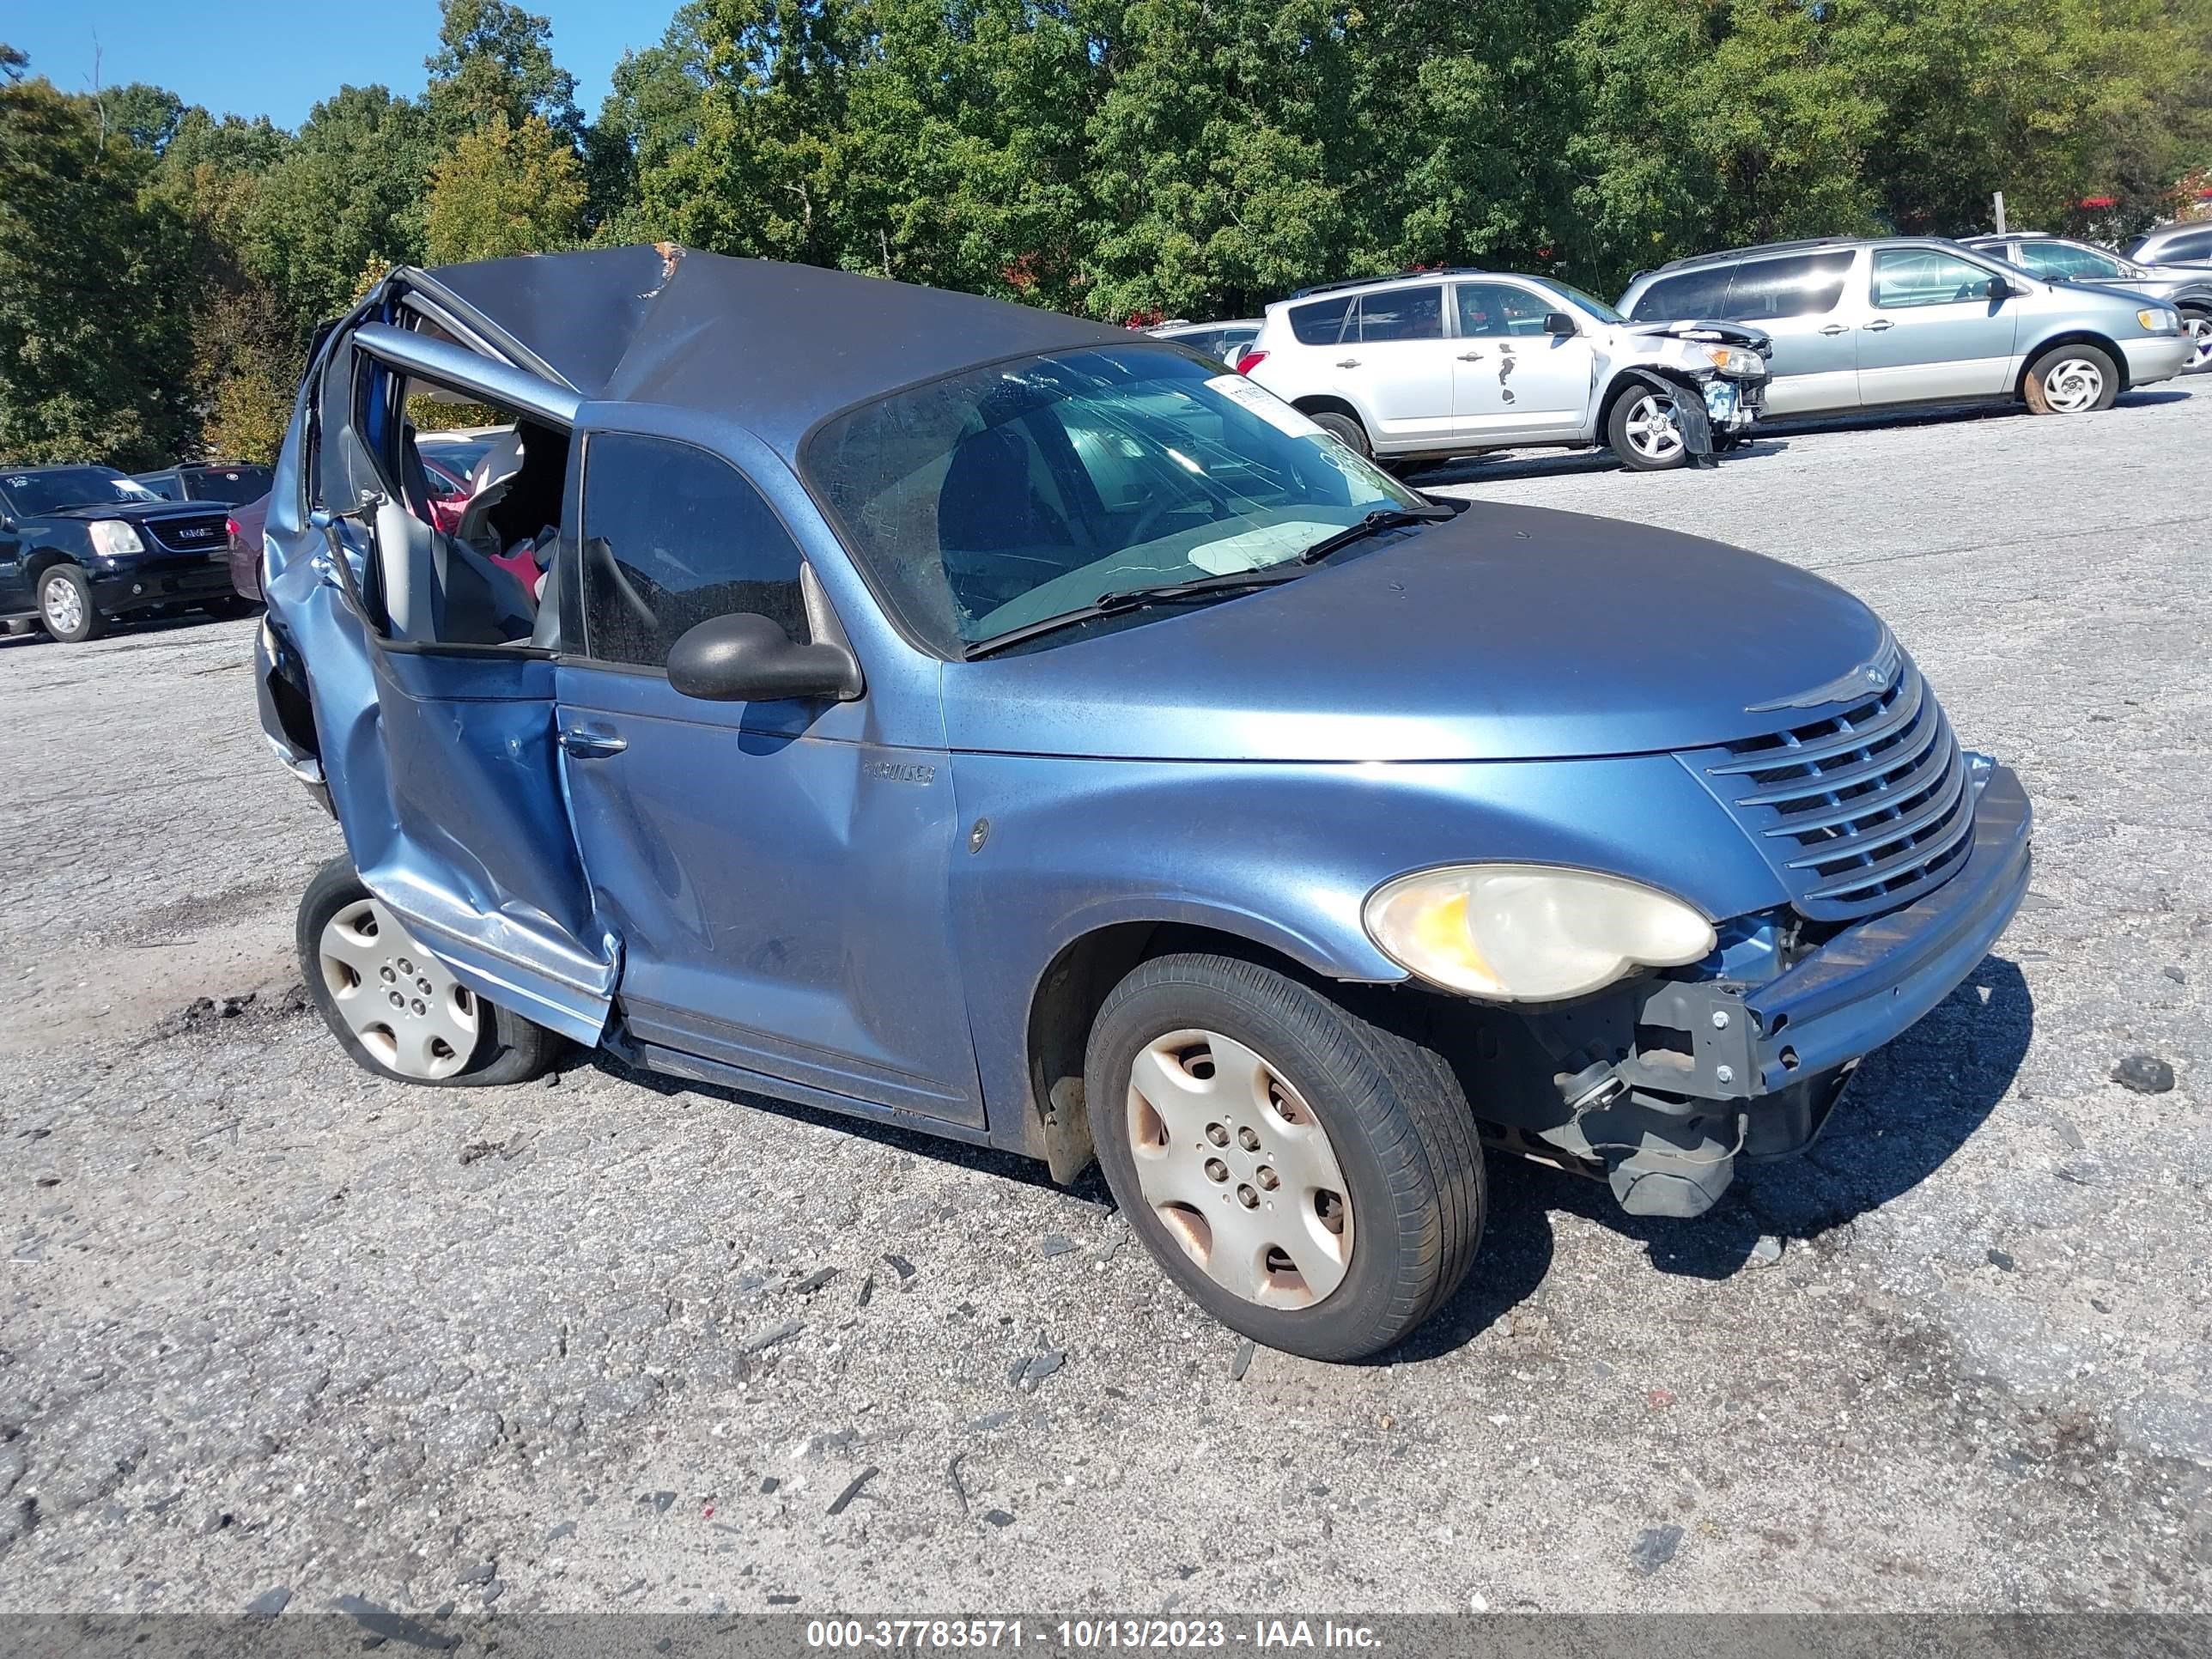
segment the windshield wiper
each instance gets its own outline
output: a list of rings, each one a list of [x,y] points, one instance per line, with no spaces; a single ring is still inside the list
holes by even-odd
[[[1338,550],[1388,530],[1417,524],[1440,521],[1455,517],[1455,509],[1437,503],[1415,507],[1382,508],[1369,513],[1353,525],[1309,545],[1298,556],[1298,562],[1310,565],[1322,561]]]
[[[1217,574],[1197,578],[1110,592],[1088,605],[1034,622],[964,646],[962,659],[970,661],[1060,629],[1098,618],[1153,606],[1207,599],[1276,585],[1302,574],[1294,562],[1287,568],[1280,565]]]

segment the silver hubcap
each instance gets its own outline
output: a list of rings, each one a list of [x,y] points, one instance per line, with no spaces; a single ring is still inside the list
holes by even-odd
[[[2097,364],[2082,358],[2063,359],[2044,377],[2045,397],[2052,409],[2063,413],[2081,412],[2092,409],[2100,398],[2105,383],[2103,372]]]
[[[319,969],[342,1018],[360,1042],[386,1067],[410,1078],[434,1080],[455,1074],[466,1064],[477,1048],[481,1015],[480,1002],[444,966],[415,944],[378,901],[366,897],[345,907],[325,923],[319,944]]]
[[[1343,1282],[1355,1241],[1347,1186],[1322,1123],[1291,1084],[1258,1052],[1215,1032],[1185,1029],[1160,1036],[1141,1051],[1133,1067],[1127,1106],[1127,1127],[1141,1194],[1188,1256],[1208,1277],[1243,1300],[1269,1307],[1299,1310],[1322,1302]]]
[[[46,620],[51,628],[59,631],[73,632],[83,623],[85,610],[82,596],[75,585],[64,578],[54,577],[43,585],[41,603]]]
[[[2194,350],[2187,368],[2192,370],[2202,369],[2212,365],[2212,319],[2202,316],[2191,316],[2184,319],[2184,333],[2191,340]]]
[[[1625,426],[1631,447],[1642,458],[1650,460],[1670,459],[1683,449],[1683,440],[1675,422],[1672,401],[1647,392],[1638,398],[1631,408]]]

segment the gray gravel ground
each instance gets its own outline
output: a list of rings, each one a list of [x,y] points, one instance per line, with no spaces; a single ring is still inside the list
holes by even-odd
[[[1827,573],[1882,611],[1935,679],[1962,735],[2018,767],[2040,811],[2035,894],[1999,950],[1941,1011],[1865,1066],[1833,1130],[1808,1158],[1760,1173],[1701,1224],[1625,1218],[1599,1189],[1518,1164],[1495,1168],[1488,1243],[1468,1289],[1395,1363],[1334,1369],[1240,1348],[1170,1291],[1094,1184],[1066,1194],[1016,1163],[591,1065],[543,1086],[480,1095],[385,1085],[350,1067],[301,1003],[289,954],[293,895],[338,838],[262,748],[244,664],[252,624],[178,625],[79,647],[0,643],[0,1609],[236,1609],[282,1589],[296,1612],[357,1595],[393,1608],[1184,1609],[2204,1607],[2212,1603],[2212,1352],[2208,1350],[2212,812],[2209,386],[2139,394],[2091,420],[1959,416],[1778,434],[1711,474],[1630,477],[1579,459],[1489,459],[1433,476],[1431,484],[1700,531]],[[2137,1051],[2172,1065],[2170,1092],[2126,1092],[2107,1073]]]

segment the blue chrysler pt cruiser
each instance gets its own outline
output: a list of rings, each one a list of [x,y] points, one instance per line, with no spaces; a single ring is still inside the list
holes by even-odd
[[[661,246],[394,272],[324,337],[300,395],[268,512],[261,716],[276,752],[331,808],[349,850],[309,884],[297,933],[307,984],[338,1042],[380,1076],[447,1086],[516,1082],[591,1044],[639,1066],[1034,1155],[1072,1181],[1093,1160],[1165,1273],[1227,1326],[1286,1351],[1346,1359],[1388,1347],[1448,1298],[1468,1271],[1484,1221],[1486,1145],[1605,1181],[1631,1212],[1695,1216],[1727,1188],[1737,1161],[1797,1152],[1818,1133],[1857,1060],[1929,1011],[1974,969],[2013,914],[2029,876],[2030,808],[2013,773],[1960,746],[1913,660],[1863,605],[1797,569],[1694,538],[1566,514],[1427,501],[1249,382],[1171,343],[997,301]],[[493,406],[506,421],[458,526],[439,530],[410,411],[425,397]]]

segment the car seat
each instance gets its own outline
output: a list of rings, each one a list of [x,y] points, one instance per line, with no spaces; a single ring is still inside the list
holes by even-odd
[[[391,637],[404,642],[495,644],[520,641],[532,635],[536,609],[520,581],[475,550],[428,525],[396,500],[386,497],[375,507],[374,532]]]

